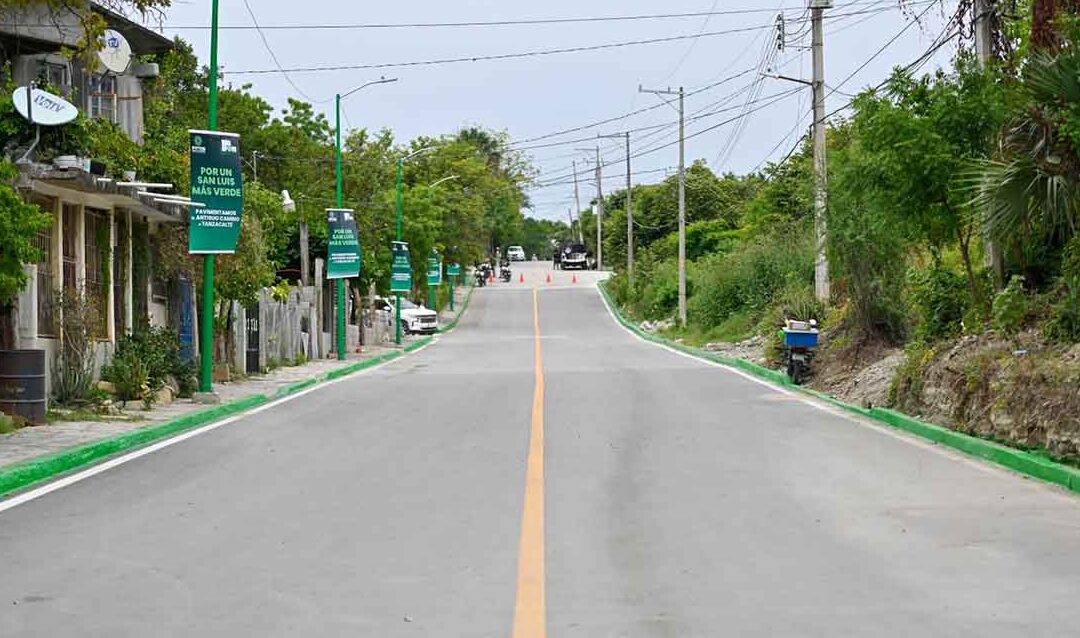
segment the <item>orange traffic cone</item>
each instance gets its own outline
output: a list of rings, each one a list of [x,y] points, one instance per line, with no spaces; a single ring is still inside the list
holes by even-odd
[[[495,276],[493,270],[489,275],[489,280],[488,278],[489,283],[494,283],[495,281]]]
[[[551,277],[550,272],[546,277],[546,283],[550,284],[551,282]]]
[[[525,281],[524,276],[525,275],[521,274],[519,276],[519,283],[524,283]]]
[[[572,284],[576,284],[577,282],[576,273],[572,278]]]

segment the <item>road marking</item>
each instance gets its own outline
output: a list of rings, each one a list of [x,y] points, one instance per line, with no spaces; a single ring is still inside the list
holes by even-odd
[[[380,369],[405,358],[401,356],[346,376],[324,382],[315,386],[259,406],[245,412],[183,433],[122,455],[17,495],[0,502],[1,513],[107,471],[181,442],[228,425],[312,393]],[[427,348],[429,343],[407,354],[414,354]]]
[[[535,287],[532,292],[533,298],[535,381],[526,476],[525,492],[520,541],[516,600],[512,634],[513,638],[546,638],[544,518],[544,383],[538,303],[538,292]]]

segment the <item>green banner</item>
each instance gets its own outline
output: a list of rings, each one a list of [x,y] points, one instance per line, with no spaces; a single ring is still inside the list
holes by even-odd
[[[360,272],[361,258],[357,227],[353,209],[327,209],[328,235],[328,246],[327,279],[337,279],[358,277]]]
[[[405,242],[392,242],[392,265],[390,287],[390,291],[396,293],[411,293],[412,289],[412,272],[408,244]]]
[[[230,133],[192,130],[190,134],[191,200],[202,205],[191,208],[189,231],[189,252],[193,254],[230,254],[235,252],[240,230],[243,201],[243,184],[238,134]]]
[[[433,249],[432,254],[428,259],[427,276],[427,282],[428,286],[437,286],[442,284],[442,264],[438,252]]]
[[[461,267],[459,263],[454,263],[448,265],[446,269],[446,274],[451,277],[461,276]]]

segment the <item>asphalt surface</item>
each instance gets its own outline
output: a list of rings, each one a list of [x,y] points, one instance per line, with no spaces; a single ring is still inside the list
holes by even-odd
[[[544,615],[550,636],[1059,636],[1075,634],[1080,608],[1080,500],[1051,487],[945,452],[721,369],[642,342],[613,322],[587,274],[556,273],[549,285],[546,266],[517,267],[514,282],[477,290],[458,329],[416,354],[323,388],[0,513],[0,636],[509,636],[514,622],[520,556],[527,548],[522,531],[530,434],[536,428],[533,287],[538,301],[543,379]]]

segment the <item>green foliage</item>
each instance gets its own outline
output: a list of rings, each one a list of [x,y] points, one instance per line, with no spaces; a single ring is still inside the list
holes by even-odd
[[[992,322],[994,328],[1008,335],[1013,335],[1018,332],[1026,320],[1029,308],[1029,297],[1023,287],[1023,277],[1013,275],[1008,284],[993,300],[992,313]]]
[[[151,393],[163,388],[171,378],[178,384],[181,396],[190,396],[195,387],[195,371],[192,364],[183,362],[180,356],[180,343],[177,335],[165,328],[145,325],[138,328],[133,334],[127,335],[118,340],[116,350],[110,363],[102,369],[102,378],[115,384],[121,399],[125,401],[145,398],[144,385]]]
[[[730,254],[716,253],[699,261],[694,270],[694,295],[689,304],[689,312],[694,321],[707,328],[719,325],[734,313],[746,310],[760,312],[770,305],[776,295],[787,286],[797,287],[801,281],[803,287],[812,280],[813,256],[809,233],[793,229],[790,233],[779,232],[749,242]]]
[[[1061,290],[1058,301],[1051,306],[1049,318],[1044,327],[1044,334],[1049,340],[1065,343],[1075,343],[1080,342],[1080,278],[1064,279],[1061,283]]]
[[[60,318],[61,339],[54,363],[51,367],[52,375],[51,391],[54,402],[60,405],[76,405],[88,403],[92,400],[94,382],[96,338],[94,327],[100,324],[100,301],[66,288],[56,296],[53,308]]]
[[[271,289],[271,298],[278,303],[283,303],[287,302],[291,289],[291,287],[287,280],[279,280]]]
[[[25,203],[14,189],[13,184],[18,174],[17,169],[13,164],[5,160],[0,160],[0,249],[0,306],[9,304],[27,284],[23,263],[36,263],[40,257],[35,242],[37,234],[51,225],[51,216],[41,212],[36,205]]]
[[[964,277],[940,265],[936,265],[930,269],[924,270],[913,269],[908,273],[909,295],[918,320],[915,336],[918,340],[930,341],[952,337],[959,333],[961,328],[961,323],[969,303],[968,287]]]

